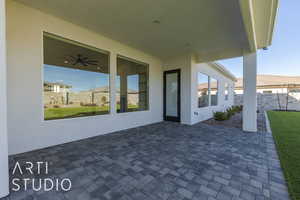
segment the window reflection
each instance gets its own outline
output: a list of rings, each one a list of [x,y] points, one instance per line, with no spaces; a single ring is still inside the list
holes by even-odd
[[[44,120],[71,118],[105,114],[109,113],[110,101],[109,90],[109,53],[66,39],[51,34],[45,33],[44,37]]]
[[[199,72],[198,75],[198,107],[205,107],[209,106],[209,76],[208,76],[205,74]]]
[[[218,104],[218,80],[217,80],[213,78],[211,78],[210,81],[210,89],[211,87],[210,91],[211,89],[210,95],[211,93],[211,106],[217,106]]]
[[[149,77],[148,72],[148,65],[134,61],[133,60],[118,56],[117,61],[117,77],[116,81],[117,91],[117,112],[128,112],[148,110],[148,81]]]

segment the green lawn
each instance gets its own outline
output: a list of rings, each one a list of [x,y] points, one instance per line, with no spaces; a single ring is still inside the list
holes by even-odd
[[[109,107],[107,106],[101,106],[103,107],[95,106],[88,106],[84,107],[71,107],[51,108],[46,108],[44,112],[44,116],[45,120],[52,120],[57,119],[72,118],[81,117],[97,115],[106,114],[110,113],[109,112]],[[138,111],[138,106],[134,105],[128,105],[127,113],[128,112]],[[121,106],[117,105],[117,112],[121,112],[119,107]]]
[[[279,153],[280,161],[284,171],[285,177],[287,181],[291,197],[295,200],[300,200],[300,112],[287,112],[269,111],[268,114],[269,120],[270,118],[271,127],[275,141],[278,153]]]
[[[71,118],[89,116],[96,115],[105,114],[109,112],[109,107],[107,106],[97,107],[99,106],[92,106],[90,107],[76,107],[56,108],[49,108],[45,109],[45,120],[49,120],[67,118]]]

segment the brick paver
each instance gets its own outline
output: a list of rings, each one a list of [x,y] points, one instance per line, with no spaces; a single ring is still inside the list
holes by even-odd
[[[184,200],[191,199],[242,199],[246,200],[265,199],[289,199],[288,194],[276,152],[272,136],[267,133],[247,133],[235,128],[214,127],[209,125],[200,123],[193,126],[189,126],[168,122],[164,122],[96,137],[31,152],[17,155],[10,157],[10,173],[17,160],[21,163],[28,161],[49,161],[49,174],[40,176],[27,173],[10,177],[11,179],[17,177],[24,178],[28,177],[35,178],[51,177],[62,178],[66,177],[72,179],[72,190],[68,192],[58,191],[47,192],[43,191],[35,192],[31,190],[15,192],[11,190],[11,194],[7,199],[11,200],[26,199],[76,200],[77,199],[92,200],[97,199],[112,200],[175,200],[180,199]]]

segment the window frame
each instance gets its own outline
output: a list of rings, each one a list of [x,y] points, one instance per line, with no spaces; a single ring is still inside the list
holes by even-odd
[[[42,103],[41,104],[41,118],[42,122],[47,123],[56,122],[54,121],[73,120],[81,120],[89,118],[101,117],[110,115],[114,114],[111,112],[112,104],[112,86],[111,82],[112,78],[111,57],[112,55],[110,51],[102,49],[92,45],[83,43],[73,39],[70,39],[66,36],[62,36],[58,34],[49,32],[50,31],[41,31],[41,84],[41,95],[40,95]],[[45,59],[45,54],[44,56],[45,49],[45,45],[44,40],[45,36],[54,39],[65,42],[65,41],[71,43],[69,44],[80,46],[78,47],[86,48],[90,50],[96,51],[100,53],[105,54],[108,56],[108,86],[109,90],[108,94],[109,98],[109,103],[108,112],[104,114],[94,115],[84,116],[74,117],[70,117],[54,119],[45,119],[44,96],[44,87],[45,77],[44,73]]]
[[[221,81],[213,76],[211,76],[204,72],[200,71],[198,71],[197,74],[197,105],[198,103],[197,108],[199,109],[211,107],[215,107],[220,105],[220,101],[219,103],[220,98],[220,94],[219,89],[220,91],[220,85]],[[199,98],[198,94],[199,90],[198,89],[199,81],[199,77],[198,75],[199,73],[207,76],[208,78],[208,105],[204,107],[199,107],[198,100],[199,102]],[[217,81],[217,92],[216,96],[217,100],[217,105],[212,105],[211,90],[211,80],[213,79]],[[229,87],[229,84],[228,85]],[[229,93],[229,90],[228,91]]]
[[[224,97],[225,101],[229,101],[229,83],[227,82],[226,81],[224,86],[225,88],[224,93]],[[227,95],[226,93],[227,91]]]
[[[212,76],[211,75],[209,79],[210,85],[209,83],[210,98],[210,106],[212,107],[219,106],[219,91],[220,87],[219,86],[220,82],[221,81],[216,78]],[[217,100],[217,104],[216,105],[212,105],[211,90],[211,80],[214,79],[217,83],[217,87],[216,85],[217,89],[216,96]]]
[[[211,106],[211,97],[210,82],[210,76],[208,74],[198,71],[197,74],[197,105],[198,103],[197,108],[201,109],[202,108],[212,107]],[[199,97],[198,93],[199,93],[198,89],[199,81],[199,74],[201,74],[207,76],[207,80],[208,90],[207,89],[208,95],[207,93],[208,98],[208,102],[207,106],[199,107]]]
[[[122,59],[142,65],[146,66],[147,78],[147,87],[146,85],[147,91],[147,97],[146,101],[147,105],[147,109],[143,110],[139,110],[122,112],[118,112],[117,106],[118,108],[117,99],[115,98],[114,104],[115,104],[115,113],[120,114],[132,113],[141,112],[145,112],[150,111],[150,64],[147,63],[130,57],[122,55],[123,54],[116,54],[116,58],[115,56],[116,61],[116,65],[115,82],[117,79],[118,64],[118,59]],[[115,86],[115,95],[116,98],[117,97],[117,93],[117,89]],[[114,84],[116,85],[116,81]]]

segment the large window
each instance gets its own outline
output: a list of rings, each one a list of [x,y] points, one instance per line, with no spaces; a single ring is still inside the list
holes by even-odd
[[[218,80],[214,79],[215,78],[210,78],[210,87],[211,93],[210,91],[211,97],[211,106],[217,106],[218,104]]]
[[[198,72],[198,107],[201,108],[199,107],[217,106],[218,104],[218,84],[219,86],[218,80],[215,79],[205,74]]]
[[[80,117],[105,114],[109,113],[110,106],[109,85],[109,53],[89,46],[85,45],[47,33],[44,33],[44,109],[44,119],[47,120]]]
[[[118,56],[117,61],[117,76],[116,80],[117,92],[117,113],[128,112],[148,110],[148,81],[149,77],[148,70],[148,65],[137,61],[120,56]]]
[[[227,83],[225,83],[225,100],[227,101],[229,98],[229,84]]]
[[[209,76],[206,76],[208,75],[202,73],[198,73],[198,107],[205,107],[209,106]]]

